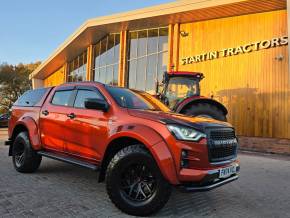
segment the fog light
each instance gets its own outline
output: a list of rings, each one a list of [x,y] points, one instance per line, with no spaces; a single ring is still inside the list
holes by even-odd
[[[187,158],[188,154],[186,150],[182,150],[181,155],[182,158]]]
[[[188,160],[181,160],[181,167],[184,168],[188,167]]]
[[[181,168],[187,168],[189,163],[188,158],[188,151],[184,150],[182,150],[181,153],[181,157],[180,164]]]

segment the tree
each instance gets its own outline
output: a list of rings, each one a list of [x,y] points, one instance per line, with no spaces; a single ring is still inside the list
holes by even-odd
[[[16,100],[26,91],[32,88],[31,83],[29,79],[29,74],[41,63],[39,62],[35,62],[37,63],[28,64],[24,65],[24,64],[13,65],[3,64],[0,65],[0,109],[1,112],[7,112],[11,107]]]

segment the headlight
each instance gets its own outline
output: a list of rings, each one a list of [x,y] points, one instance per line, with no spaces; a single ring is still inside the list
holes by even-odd
[[[206,136],[205,134],[198,131],[192,128],[184,127],[185,126],[171,125],[167,125],[167,127],[172,134],[178,139],[181,140],[194,141],[198,141],[202,138],[205,138]]]

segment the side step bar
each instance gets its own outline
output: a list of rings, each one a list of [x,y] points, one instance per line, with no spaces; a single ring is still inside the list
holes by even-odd
[[[83,161],[73,158],[58,154],[52,153],[53,152],[42,151],[38,151],[37,153],[42,156],[56,160],[57,160],[68,163],[76,165],[83,167],[88,168],[92,170],[97,171],[99,170],[99,167],[96,165],[88,163],[84,161]]]

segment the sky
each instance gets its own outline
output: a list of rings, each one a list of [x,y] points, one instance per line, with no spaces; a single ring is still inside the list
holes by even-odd
[[[104,1],[98,0],[15,0],[1,0],[0,5],[0,63],[5,62],[9,64],[28,63],[45,60],[54,50],[84,22],[88,19],[136,9],[173,1],[174,0],[106,0]]]

